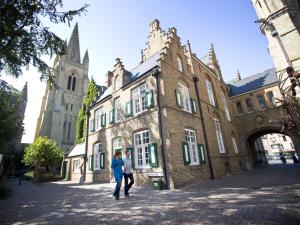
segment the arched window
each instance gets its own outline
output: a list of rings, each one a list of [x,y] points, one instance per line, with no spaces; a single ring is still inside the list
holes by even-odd
[[[212,83],[208,80],[205,80],[207,90],[209,99],[211,105],[216,106],[215,100],[214,96]]]
[[[177,86],[176,95],[177,103],[183,110],[188,112],[192,112],[191,106],[191,102],[189,92],[189,88],[184,85],[180,83],[178,83]]]
[[[63,126],[63,138],[62,143],[65,143],[66,137],[66,135],[67,123],[68,122],[64,121]]]
[[[67,89],[70,90],[71,88],[72,77],[70,76],[69,75],[68,80]]]
[[[276,101],[274,95],[272,91],[269,91],[267,94],[269,102],[274,106],[276,106]]]
[[[71,135],[71,122],[69,122],[68,127],[68,134],[67,139],[69,142]]]
[[[178,56],[177,57],[177,62],[178,70],[181,72],[183,72],[183,67],[181,58]]]
[[[265,99],[262,95],[258,95],[260,96],[257,96],[258,103],[261,109],[262,108],[266,108],[266,103]]]
[[[234,152],[236,153],[240,152],[238,150],[236,139],[234,134],[232,134],[232,141]]]
[[[248,112],[250,112],[254,111],[252,101],[250,98],[247,98],[246,101],[246,105]]]
[[[73,77],[72,87],[72,91],[75,91],[76,83],[76,77]]]
[[[229,112],[227,103],[224,92],[221,92],[222,102],[223,100],[224,109],[226,116],[226,117],[228,121],[232,121],[231,120]]]
[[[236,106],[238,114],[242,114],[243,112],[243,108],[241,102],[237,101],[239,102],[236,102]]]
[[[115,86],[114,90],[116,91],[116,90],[120,89],[121,85],[121,79],[120,81],[119,77],[118,75],[115,79],[114,86],[115,84]]]

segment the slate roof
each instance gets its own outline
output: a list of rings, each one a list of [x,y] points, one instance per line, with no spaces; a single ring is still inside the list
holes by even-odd
[[[80,143],[82,144],[75,144],[68,154],[68,157],[78,156],[80,155],[84,155],[85,153],[85,143]]]
[[[160,52],[157,52],[147,60],[140,64],[130,71],[125,71],[127,76],[129,76],[128,82],[125,84],[123,84],[123,86],[128,84],[132,82],[138,78],[144,75],[156,66],[157,66],[157,61],[160,57]],[[111,86],[107,88],[102,95],[97,101],[98,102],[100,101],[106,97],[112,94],[112,86]]]
[[[247,92],[257,89],[261,88],[268,85],[278,83],[278,79],[277,77],[275,68],[271,68],[263,72],[247,77],[238,81],[233,82],[229,84],[228,85],[230,89],[230,97],[234,96]]]

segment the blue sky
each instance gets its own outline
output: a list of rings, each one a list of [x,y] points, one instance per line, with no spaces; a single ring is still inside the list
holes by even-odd
[[[133,69],[140,61],[140,52],[145,46],[149,32],[149,24],[154,19],[159,19],[162,29],[166,30],[170,27],[175,27],[183,45],[189,40],[191,44],[192,50],[200,58],[208,54],[210,44],[213,42],[225,82],[236,77],[237,67],[240,71],[242,78],[260,72],[273,66],[272,62],[267,50],[267,40],[260,32],[258,24],[254,23],[257,18],[255,11],[250,0],[228,0],[224,1],[216,0],[188,0],[184,1],[176,0],[166,0],[162,1],[154,0],[108,0],[75,0],[64,0],[64,9],[71,9],[78,8],[86,3],[90,5],[86,16],[77,17],[69,28],[67,24],[50,24],[45,21],[44,26],[48,26],[63,39],[69,39],[75,23],[78,22],[81,53],[82,58],[86,49],[89,51],[90,65],[89,75],[92,75],[98,84],[104,84],[104,75],[108,70],[112,70],[116,58],[120,58],[127,69]],[[44,93],[45,84],[40,82],[39,77],[35,69],[31,68],[29,71],[25,71],[23,76],[17,80],[2,76],[17,88],[21,89],[25,82],[28,81],[29,93],[29,100],[25,116],[25,134],[22,142],[32,142],[42,97]],[[51,65],[52,60],[46,58]]]

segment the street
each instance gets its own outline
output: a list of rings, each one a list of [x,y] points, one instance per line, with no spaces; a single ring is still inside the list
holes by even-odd
[[[149,187],[133,187],[129,199],[122,196],[119,201],[113,200],[111,195],[114,184],[98,184],[82,185],[74,184],[64,181],[47,183],[37,186],[25,180],[20,186],[17,179],[8,180],[9,187],[15,192],[12,196],[0,201],[0,224],[120,224],[229,224],[272,224],[285,225],[300,224],[300,165],[290,163],[286,165],[274,163],[268,166],[242,172],[211,181],[203,182],[172,191],[156,191]]]

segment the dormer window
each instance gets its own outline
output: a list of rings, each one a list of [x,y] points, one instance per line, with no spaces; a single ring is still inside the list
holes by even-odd
[[[178,70],[181,72],[183,72],[183,67],[181,58],[178,56],[177,57],[177,62]]]

